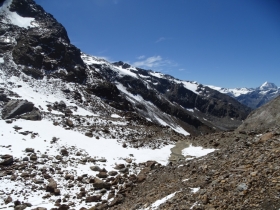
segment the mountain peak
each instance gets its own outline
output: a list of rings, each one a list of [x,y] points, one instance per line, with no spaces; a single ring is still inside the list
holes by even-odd
[[[274,83],[268,82],[266,80],[266,82],[262,84],[259,88],[261,90],[275,89],[279,89],[278,88]]]

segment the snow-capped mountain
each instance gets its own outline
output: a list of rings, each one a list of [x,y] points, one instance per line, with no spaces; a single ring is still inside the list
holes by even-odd
[[[0,134],[1,138],[0,145],[0,208],[11,209],[15,206],[19,209],[34,209],[30,205],[50,208],[54,206],[64,209],[70,206],[75,209],[88,208],[93,204],[103,205],[110,207],[122,202],[123,196],[134,185],[143,181],[147,171],[165,165],[169,162],[170,150],[176,142],[184,139],[188,134],[197,135],[235,129],[245,119],[251,110],[228,96],[196,82],[184,81],[154,71],[137,68],[122,62],[111,63],[105,60],[83,53],[71,43],[64,27],[32,0],[0,0],[0,9]],[[185,155],[200,156],[196,154],[186,153]],[[147,170],[141,174],[142,169]]]
[[[196,82],[182,81],[168,75],[136,68],[122,62],[118,62],[113,64],[89,55],[82,54],[80,50],[70,43],[65,28],[39,6],[32,1],[5,0],[1,8],[2,31],[1,35],[2,51],[1,58],[6,76],[29,76],[37,81],[39,87],[43,80],[56,79],[66,86],[74,82],[76,89],[65,88],[64,95],[79,97],[81,103],[88,105],[89,109],[94,109],[100,112],[96,107],[103,107],[93,100],[95,96],[102,104],[118,110],[133,112],[151,122],[170,127],[174,130],[186,134],[190,133],[196,135],[211,132],[236,128],[248,114],[250,110],[230,98]],[[62,88],[57,85],[57,89]]]
[[[280,87],[277,87],[274,83],[266,82],[260,86],[256,88],[235,88],[231,89],[218,87],[210,85],[207,86],[209,87],[220,92],[228,95],[234,98],[240,102],[241,103],[253,109],[257,108],[261,106],[270,101],[279,95],[280,95]]]

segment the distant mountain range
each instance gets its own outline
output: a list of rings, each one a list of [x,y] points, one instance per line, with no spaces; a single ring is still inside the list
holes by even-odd
[[[210,85],[207,86],[209,87],[220,92],[228,95],[234,98],[240,102],[241,103],[253,109],[255,109],[265,104],[269,101],[280,95],[280,87],[278,87],[273,83],[269,82],[265,82],[260,86],[256,88],[235,88],[231,89],[218,87]]]

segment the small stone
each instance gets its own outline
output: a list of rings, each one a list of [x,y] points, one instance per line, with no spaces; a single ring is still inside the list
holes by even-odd
[[[237,186],[237,190],[242,191],[249,189],[248,188],[248,186],[244,183],[242,183]]]
[[[6,205],[9,203],[11,203],[13,201],[12,197],[8,196],[5,200],[6,201],[4,201]]]
[[[107,173],[111,176],[114,176],[118,174],[118,172],[116,171],[111,171]]]
[[[92,166],[89,168],[93,171],[101,171],[101,168],[98,166]]]
[[[57,189],[57,184],[52,178],[51,180],[50,178],[49,183],[46,188],[46,191],[49,192],[55,192],[55,189]]]
[[[34,149],[32,148],[26,148],[25,151],[26,152],[34,153]]]
[[[89,202],[99,202],[100,201],[102,196],[100,195],[96,195],[92,196],[86,197],[86,200],[84,200],[88,203]]]
[[[108,176],[107,172],[100,171],[96,176],[100,178],[107,178]]]

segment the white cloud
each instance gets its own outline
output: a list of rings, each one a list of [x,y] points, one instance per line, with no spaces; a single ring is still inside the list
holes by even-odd
[[[181,68],[177,70],[181,71],[185,71],[185,69],[183,68]]]
[[[149,57],[144,60],[135,62],[134,64],[133,62],[133,66],[140,67],[145,67],[154,68],[162,66],[164,66],[171,63],[169,60],[165,60],[160,56],[159,55],[155,56]]]
[[[140,60],[145,58],[147,56],[144,55],[142,55],[136,58]]]
[[[161,42],[167,39],[165,37],[161,37],[155,42],[157,43]]]

